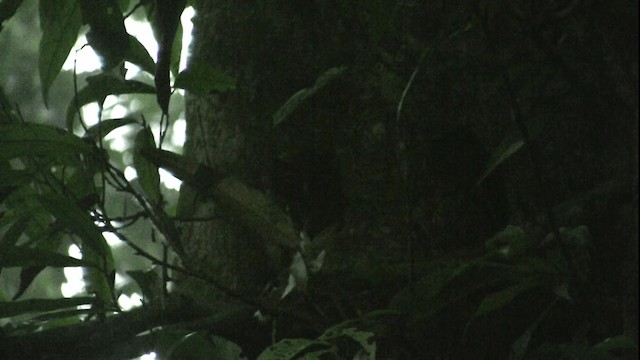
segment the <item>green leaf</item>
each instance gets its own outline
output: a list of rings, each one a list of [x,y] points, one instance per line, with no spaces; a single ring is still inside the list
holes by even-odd
[[[5,20],[7,20],[13,16],[21,4],[22,4],[23,0],[4,0],[0,2],[0,32],[2,29],[2,25]]]
[[[124,24],[124,19],[122,13],[116,0],[80,0],[80,6],[83,23],[88,24],[90,29],[86,36],[90,45],[94,50],[102,59],[104,69],[110,69],[122,63],[127,52],[129,52],[129,35],[126,31]]]
[[[103,120],[98,123],[92,127],[88,128],[84,136],[89,137],[96,142],[99,141],[100,137],[104,137],[112,131],[120,127],[138,122],[132,118],[119,118],[117,119],[109,119]]]
[[[301,339],[284,339],[271,346],[265,350],[258,356],[257,360],[278,360],[297,359],[297,356],[307,349],[313,346],[331,347],[331,344],[323,341],[306,339],[299,338]]]
[[[518,226],[509,224],[504,229],[497,233],[485,243],[485,248],[489,250],[496,250],[500,252],[500,254],[507,258],[514,258],[524,254],[533,244],[533,242],[522,228]]]
[[[90,304],[94,301],[92,297],[74,297],[76,298],[52,299],[35,299],[19,301],[0,302],[0,318],[4,318],[27,313],[34,312],[40,312],[51,311]]]
[[[198,333],[190,333],[176,342],[173,348],[169,351],[168,358],[177,360],[180,359],[207,360],[216,358],[216,349],[211,342]]]
[[[308,98],[312,96],[327,85],[331,81],[341,76],[347,69],[347,67],[335,67],[329,69],[319,76],[312,87],[303,89],[297,92],[288,99],[273,115],[273,126],[276,126],[282,122],[292,113]]]
[[[236,89],[236,84],[235,80],[222,72],[208,65],[194,63],[178,74],[173,87],[184,89],[189,92],[198,95],[206,95],[215,92],[227,92]]]
[[[68,197],[51,193],[38,196],[38,201],[50,214],[54,216],[59,224],[65,229],[79,237],[82,242],[83,250],[87,247],[91,248],[107,260],[108,268],[113,268],[113,261],[110,248],[103,237],[100,230],[94,223],[88,213],[80,208],[73,200]],[[94,263],[102,268],[102,262]]]
[[[479,317],[502,308],[512,302],[517,296],[530,289],[540,285],[538,282],[532,281],[527,281],[521,284],[515,285],[489,295],[484,298],[473,317]]]
[[[68,129],[72,129],[73,121],[78,109],[87,104],[94,102],[101,104],[108,95],[116,95],[137,93],[144,94],[155,94],[155,87],[135,80],[124,80],[107,73],[103,73],[98,75],[92,76],[87,78],[88,85],[80,90],[74,98],[69,104],[67,108],[66,119],[66,124]]]
[[[138,270],[126,271],[127,275],[131,276],[140,288],[144,297],[145,303],[153,303],[162,296],[163,290],[163,285],[161,277],[159,273],[161,268],[155,267],[146,271],[142,270]]]
[[[608,338],[593,346],[594,349],[609,351],[623,350],[628,349],[635,349],[636,347],[635,343],[628,336],[622,335],[612,337]]]
[[[139,67],[143,70],[153,75],[155,71],[155,64],[152,58],[146,48],[140,43],[138,39],[131,35],[127,35],[129,36],[129,47],[124,57],[125,60]]]
[[[343,328],[342,324],[338,324],[338,327],[333,327],[327,330],[319,339],[325,341],[334,340],[339,337],[347,337],[357,342],[367,354],[369,359],[373,360],[376,359],[376,344],[374,340],[374,334],[371,332],[364,331],[351,327]]]
[[[79,161],[78,154],[88,154],[92,152],[91,146],[78,137],[62,129],[47,125],[33,124],[29,123],[23,124],[16,124],[0,125],[0,161],[10,160],[17,157],[30,156],[60,160],[64,159],[66,164],[73,164]]]
[[[160,184],[160,180],[157,166],[150,162],[143,154],[144,151],[150,149],[156,149],[154,138],[150,128],[145,128],[139,131],[135,139],[134,150],[134,163],[140,184],[145,193],[149,199],[154,205],[158,205],[161,201]]]
[[[493,155],[488,164],[484,173],[477,182],[477,184],[481,184],[485,179],[495,171],[498,167],[500,165],[508,159],[519,150],[525,143],[522,139],[518,138],[519,139],[505,139],[498,147],[496,151]]]
[[[85,267],[90,265],[87,262],[54,252],[44,250],[35,248],[31,248],[23,246],[9,246],[3,247],[3,251],[0,254],[0,267],[36,267],[40,266],[47,267],[54,267],[58,268],[63,267]]]
[[[81,24],[80,8],[77,0],[39,0],[39,8],[40,24],[42,31],[42,36],[39,47],[39,71],[43,98],[46,106],[48,101],[48,92],[53,82],[56,78],[76,41]]]

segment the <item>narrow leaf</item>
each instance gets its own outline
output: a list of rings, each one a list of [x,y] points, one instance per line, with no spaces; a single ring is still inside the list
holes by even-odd
[[[108,119],[100,121],[99,123],[87,129],[87,130],[84,136],[89,137],[96,142],[102,137],[104,138],[107,134],[116,129],[120,127],[138,122],[132,118],[120,118],[118,119]]]
[[[104,74],[87,77],[88,85],[80,90],[68,105],[66,115],[66,125],[68,129],[73,129],[73,121],[78,109],[87,104],[94,102],[102,103],[108,95],[116,95],[137,93],[144,94],[155,94],[155,89],[154,87],[138,81],[132,80],[123,80],[109,74]]]
[[[150,128],[145,128],[139,131],[135,139],[134,150],[134,163],[140,184],[145,193],[149,199],[154,205],[158,205],[161,201],[160,184],[160,180],[158,171],[158,167],[151,162],[144,156],[142,154],[145,150],[156,149],[154,138]]]
[[[477,182],[477,184],[480,184],[489,176],[496,170],[496,168],[508,159],[519,150],[526,143],[521,139],[511,140],[505,139],[494,154],[490,160],[484,173]]]
[[[3,248],[3,250],[0,254],[0,267],[54,267],[58,268],[63,267],[85,267],[90,265],[87,262],[54,252],[23,246],[8,246]]]
[[[53,82],[56,78],[76,41],[81,24],[80,8],[77,0],[39,0],[39,8],[40,24],[42,31],[42,36],[39,47],[39,71],[43,98],[46,106],[48,99],[48,92]]]
[[[189,92],[198,95],[206,95],[215,92],[227,92],[236,89],[236,84],[235,80],[222,72],[208,65],[205,65],[196,63],[191,65],[185,70],[178,74],[173,87],[184,89]]]
[[[7,20],[13,16],[20,5],[22,4],[23,0],[4,0],[0,2],[0,32],[2,29],[2,25],[5,20]]]
[[[335,67],[329,69],[319,76],[312,87],[303,89],[297,92],[286,101],[273,115],[273,126],[276,126],[282,122],[301,105],[303,101],[312,96],[327,85],[331,81],[341,76],[346,71],[347,67]]]
[[[72,158],[77,160],[76,155],[83,153],[87,154],[91,152],[92,148],[78,137],[62,129],[47,125],[33,124],[28,123],[26,124],[16,124],[0,125],[0,161],[10,160],[17,157],[26,156],[33,156],[49,158],[66,159]]]
[[[129,35],[129,46],[128,50],[125,54],[125,60],[139,67],[143,70],[153,75],[155,71],[155,64],[152,58],[147,50],[139,41],[135,36]]]
[[[0,318],[4,318],[27,313],[34,312],[41,312],[58,310],[90,304],[92,303],[93,299],[92,297],[77,297],[75,298],[53,299],[35,299],[19,301],[0,302]]]
[[[526,291],[539,285],[539,283],[534,281],[529,281],[524,283],[509,287],[489,295],[483,299],[474,316],[475,317],[479,317],[502,308],[510,303],[519,295]]]

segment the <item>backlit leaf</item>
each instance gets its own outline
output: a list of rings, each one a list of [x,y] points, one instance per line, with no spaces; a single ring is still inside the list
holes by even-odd
[[[48,97],[48,92],[53,82],[56,78],[76,41],[81,24],[80,8],[77,0],[39,0],[39,7],[40,25],[43,33],[39,46],[39,71],[43,97],[46,106]]]

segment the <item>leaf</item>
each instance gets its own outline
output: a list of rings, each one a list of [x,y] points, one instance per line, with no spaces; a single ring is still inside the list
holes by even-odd
[[[119,118],[117,119],[106,119],[101,121],[95,125],[88,128],[84,136],[84,137],[88,137],[95,141],[99,141],[100,137],[104,137],[112,131],[120,127],[138,122],[133,118]]]
[[[2,29],[2,25],[4,21],[10,19],[15,13],[21,4],[22,4],[23,0],[4,0],[0,2],[0,32]]]
[[[160,185],[160,180],[157,166],[151,162],[144,156],[142,154],[144,150],[155,149],[156,147],[153,135],[150,128],[141,129],[136,136],[134,146],[134,158],[133,158],[140,185],[151,202],[155,205],[159,205],[161,200]]]
[[[47,125],[34,124],[28,123],[0,125],[0,161],[10,160],[17,157],[29,156],[46,158],[60,160],[64,159],[66,164],[73,164],[79,161],[78,154],[90,154],[92,150],[91,146],[84,142],[78,137],[62,129]]]
[[[622,335],[611,337],[604,340],[593,346],[594,349],[609,351],[623,350],[628,349],[635,349],[636,347],[635,343],[628,336]]]
[[[107,73],[102,73],[98,75],[87,77],[88,85],[80,90],[68,105],[66,115],[66,125],[68,129],[73,129],[73,121],[78,109],[85,105],[93,102],[97,102],[101,104],[108,95],[116,95],[137,93],[144,94],[155,94],[155,89],[154,87],[138,81],[132,80],[124,80]]]
[[[174,84],[174,87],[183,89],[193,94],[200,95],[207,95],[216,92],[227,92],[236,89],[236,84],[235,80],[222,72],[208,65],[196,63],[190,65],[190,66],[178,74]]]
[[[339,337],[347,337],[357,342],[368,355],[368,359],[374,360],[376,357],[376,344],[374,340],[374,335],[372,332],[364,331],[351,327],[344,328],[342,323],[327,330],[324,334],[319,337],[319,340],[327,341],[334,340]]]
[[[204,360],[215,359],[216,357],[217,350],[210,341],[207,340],[204,336],[199,333],[194,332],[185,336],[175,343],[173,347],[169,352],[168,359],[183,359]]]
[[[530,289],[540,285],[538,282],[532,281],[528,281],[521,284],[515,285],[489,295],[484,298],[473,317],[479,317],[491,312],[498,310],[511,303],[517,296]]]
[[[269,347],[258,356],[257,360],[275,360],[298,359],[297,355],[301,354],[305,350],[313,346],[331,347],[331,344],[322,341],[298,338],[300,339],[284,339]]]
[[[297,92],[288,99],[273,115],[273,125],[274,127],[278,125],[282,122],[301,105],[303,101],[312,96],[327,85],[331,81],[341,76],[347,69],[347,67],[335,67],[329,69],[319,76],[312,87],[303,89]]]
[[[512,345],[512,353],[510,359],[517,360],[521,360],[525,358],[529,345],[529,343],[534,333],[540,324],[549,314],[551,310],[555,305],[558,299],[554,299],[536,319],[525,331]]]
[[[498,147],[496,151],[493,155],[489,162],[485,171],[477,182],[478,186],[480,184],[489,176],[496,170],[496,168],[508,159],[519,150],[526,143],[520,138],[514,140],[510,139],[506,139]]]
[[[129,39],[129,46],[124,56],[124,60],[125,60],[137,66],[141,69],[153,75],[155,71],[155,64],[152,58],[146,48],[141,44],[137,38],[131,35],[128,35]]]
[[[50,214],[54,216],[59,224],[65,229],[79,237],[82,242],[83,250],[87,247],[92,248],[104,260],[94,264],[103,270],[105,268],[101,265],[106,265],[108,269],[113,269],[113,260],[110,248],[103,237],[100,231],[91,218],[88,213],[83,210],[71,199],[67,197],[53,193],[38,195],[38,201]]]
[[[263,192],[249,187],[237,179],[232,177],[228,177],[221,180],[216,184],[211,193],[214,199],[225,212],[239,220],[244,226],[269,241],[280,246],[291,249],[296,249],[298,244],[298,237],[291,220],[287,214],[281,209],[268,197]]]
[[[58,268],[65,267],[82,267],[91,266],[87,262],[54,252],[40,249],[23,246],[7,246],[2,248],[2,253],[0,253],[0,267],[54,267]]]
[[[33,312],[40,312],[51,311],[90,304],[94,301],[92,297],[74,297],[76,298],[53,299],[34,299],[19,301],[0,302],[0,318],[4,318],[23,314]]]
[[[146,303],[153,303],[162,296],[163,290],[163,285],[160,273],[160,268],[156,266],[148,270],[138,270],[126,271],[127,275],[131,276],[141,290]]]
[[[485,243],[485,248],[489,250],[496,250],[500,252],[500,254],[507,258],[511,259],[519,256],[525,254],[527,250],[531,248],[533,242],[522,228],[518,226],[509,224],[504,229],[497,233]]]
[[[130,37],[125,28],[123,15],[116,0],[80,0],[80,6],[83,23],[88,24],[90,29],[86,36],[89,44],[102,59],[103,63],[103,70],[111,69],[122,63],[126,54],[129,50],[129,39]]]
[[[40,26],[43,34],[39,45],[39,71],[43,98],[46,106],[48,101],[48,92],[53,82],[56,78],[76,41],[81,24],[80,8],[77,0],[39,0],[39,6]]]
[[[154,76],[157,94],[157,102],[164,113],[168,113],[169,102],[171,94],[170,79],[170,72],[176,73],[179,62],[182,42],[181,36],[175,36],[182,33],[180,21],[180,17],[187,3],[187,0],[162,0],[155,2],[153,14],[151,17],[151,23],[158,46],[156,69]]]

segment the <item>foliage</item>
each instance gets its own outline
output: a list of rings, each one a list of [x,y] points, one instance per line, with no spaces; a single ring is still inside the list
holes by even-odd
[[[42,96],[46,102],[53,84],[85,24],[90,28],[86,39],[103,60],[101,73],[88,75],[67,106],[65,128],[27,121],[2,91],[0,101],[0,270],[14,268],[15,286],[0,288],[0,349],[19,359],[30,346],[40,355],[51,351],[68,355],[71,350],[42,344],[60,334],[60,344],[77,345],[83,356],[109,353],[109,348],[132,347],[109,356],[138,356],[153,349],[163,359],[243,358],[242,346],[260,345],[258,359],[411,358],[427,353],[434,358],[612,359],[637,355],[637,343],[622,326],[601,319],[596,313],[620,315],[621,274],[607,275],[608,257],[600,252],[602,238],[628,232],[624,221],[637,203],[628,204],[627,178],[606,178],[612,185],[600,190],[592,182],[551,202],[548,172],[573,185],[572,168],[547,164],[543,155],[568,153],[574,144],[544,141],[564,125],[541,119],[554,114],[538,113],[538,104],[563,95],[569,103],[591,103],[594,114],[625,101],[600,97],[598,81],[607,81],[590,59],[578,59],[574,68],[546,42],[551,37],[558,46],[566,35],[580,43],[587,35],[575,2],[557,8],[555,2],[546,2],[538,8],[522,2],[507,6],[491,0],[462,6],[460,19],[434,5],[392,5],[391,1],[373,1],[357,8],[378,57],[369,63],[322,67],[311,86],[295,91],[270,114],[269,123],[284,140],[287,129],[316,128],[299,120],[303,112],[334,100],[341,82],[356,81],[363,94],[348,93],[349,99],[370,97],[394,105],[389,117],[373,124],[363,143],[379,144],[397,172],[379,175],[378,181],[397,184],[391,197],[400,199],[398,208],[384,208],[391,215],[360,234],[368,247],[357,248],[354,228],[328,228],[311,238],[298,232],[287,210],[256,185],[166,149],[172,74],[174,87],[201,96],[238,91],[234,77],[207,64],[194,63],[178,74],[176,53],[180,53],[177,19],[188,2],[72,1],[39,0],[39,14],[43,34],[38,51]],[[184,255],[179,223],[168,190],[161,185],[160,168],[168,170],[201,196],[214,201],[221,214],[261,238],[278,254],[285,281],[259,297],[250,296],[214,277],[193,271]],[[481,112],[507,107],[516,132],[493,127],[476,131],[471,123],[431,125],[421,118],[449,113],[424,104],[421,96],[456,91],[461,79],[473,72],[467,86],[479,90],[468,99]],[[152,269],[126,271],[144,297],[144,306],[128,313],[121,310],[117,298],[125,289],[116,285],[116,274],[123,271],[115,247],[108,244],[103,233],[113,233]],[[23,298],[47,269],[82,267],[87,291],[76,297]],[[180,274],[202,282],[244,306],[209,311],[168,291],[168,283]],[[111,96],[143,96],[155,94],[160,118],[149,121],[139,112],[102,120],[105,101]],[[492,212],[506,189],[490,190],[505,173],[514,177],[512,204],[539,197],[536,208],[514,205],[506,220],[487,225],[458,214]],[[134,13],[152,23],[160,46],[157,62],[124,27],[124,19]],[[396,40],[391,32],[414,27],[409,21],[396,24],[398,19],[424,20],[423,15],[443,25],[434,33],[408,32],[396,59],[386,53]],[[271,325],[271,345],[242,344],[242,333],[255,326],[257,317]],[[127,128],[136,132],[126,151],[131,160],[105,146],[109,134]],[[471,229],[483,246],[425,240],[424,257],[416,253],[416,238],[457,239],[465,236],[461,229]],[[509,45],[517,35],[539,51],[531,62],[522,60],[524,48]],[[100,119],[96,125],[87,126],[81,108],[98,103]],[[12,17],[22,1],[0,2],[0,23]],[[375,214],[377,193],[372,192],[354,218]],[[139,67],[145,74],[136,80],[123,77],[124,61]],[[408,243],[409,259],[398,256],[392,233]],[[85,344],[80,336],[84,327],[96,332],[97,344]],[[477,136],[494,145],[483,155],[473,143]],[[140,243],[156,243],[158,235],[162,244],[161,254],[154,254]],[[598,221],[613,208],[616,226]],[[82,251],[80,260],[65,253],[72,243]],[[131,226],[144,226],[142,240],[132,237]],[[355,185],[349,200],[368,195]],[[582,67],[596,72],[584,78],[574,75]],[[305,326],[302,330],[280,324],[288,319]],[[349,134],[352,123],[330,124]],[[136,169],[136,179],[125,176],[126,166]],[[567,80],[554,80],[559,68],[567,75]],[[430,98],[430,103],[445,107],[440,98]],[[339,12],[350,15],[351,8],[343,4]],[[478,51],[481,37],[489,50]],[[608,247],[619,252],[622,245],[615,243]],[[628,121],[623,108],[617,115]],[[417,60],[408,65],[403,56]],[[378,121],[376,108],[369,113]],[[476,72],[472,66],[490,69]]]

